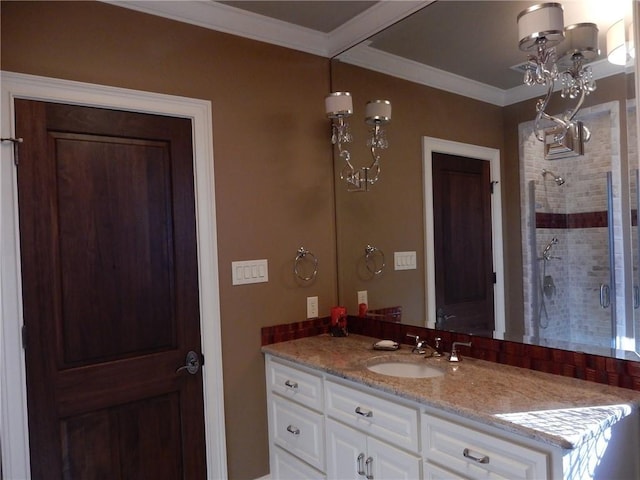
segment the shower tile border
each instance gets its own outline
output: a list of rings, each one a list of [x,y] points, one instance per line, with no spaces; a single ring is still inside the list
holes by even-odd
[[[551,213],[536,212],[536,228],[549,228],[564,229],[608,227],[608,215],[606,211],[598,211],[596,212],[574,213],[567,214]]]

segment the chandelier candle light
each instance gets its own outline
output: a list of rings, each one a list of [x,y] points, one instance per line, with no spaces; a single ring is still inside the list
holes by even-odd
[[[554,157],[572,155],[579,155],[583,153],[583,143],[590,139],[590,131],[580,122],[575,120],[576,115],[584,102],[586,96],[596,89],[591,67],[584,65],[599,56],[598,41],[598,27],[592,23],[580,23],[564,27],[563,8],[560,3],[543,3],[528,8],[520,13],[517,18],[520,50],[530,52],[525,69],[524,83],[529,86],[540,85],[547,87],[547,93],[545,97],[538,100],[536,106],[537,113],[534,128],[537,139],[545,143],[550,149],[547,153]],[[556,79],[561,81],[561,97],[575,100],[575,105],[558,116],[549,115],[546,110],[552,95]],[[542,128],[542,119],[554,122],[554,127],[546,130]]]
[[[350,132],[349,125],[346,119],[353,114],[352,98],[350,92],[334,92],[325,98],[325,106],[327,117],[332,120],[332,134],[331,138],[332,144],[337,145],[339,155],[345,164],[340,173],[340,178],[347,182],[348,191],[368,191],[370,186],[377,182],[381,172],[379,150],[388,148],[388,144],[383,126],[391,121],[391,103],[386,100],[374,100],[367,103],[365,110],[365,123],[371,126],[370,135],[367,141],[367,145],[370,149],[372,160],[370,165],[356,170],[351,162],[351,154],[343,145],[352,142],[353,138]]]
[[[633,61],[635,55],[633,21],[629,24],[626,38],[625,35],[625,21],[624,17],[612,25],[607,32],[606,37],[606,43],[607,57],[609,62],[616,65],[626,65],[629,61]]]

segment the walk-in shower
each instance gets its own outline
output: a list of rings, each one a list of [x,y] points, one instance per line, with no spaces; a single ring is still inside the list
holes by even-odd
[[[617,103],[587,108],[583,113],[598,135],[592,138],[583,156],[548,160],[544,158],[543,147],[533,134],[530,122],[520,125],[522,195],[521,200],[523,248],[525,339],[541,345],[610,355],[616,335],[616,296],[615,253],[619,248],[620,208],[619,187],[620,165],[614,161],[618,155],[619,136]]]

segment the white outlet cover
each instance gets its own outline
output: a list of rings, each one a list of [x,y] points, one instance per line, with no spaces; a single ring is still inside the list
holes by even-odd
[[[368,306],[368,294],[367,290],[362,290],[364,291],[359,291],[357,292],[357,296],[358,304],[367,304]]]
[[[318,309],[318,298],[319,297],[316,296],[312,297],[307,297],[307,318],[309,319],[314,318],[318,318],[319,314]]]

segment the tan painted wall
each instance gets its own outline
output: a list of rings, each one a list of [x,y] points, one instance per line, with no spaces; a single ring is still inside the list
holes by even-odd
[[[235,479],[252,479],[268,474],[268,461],[264,367],[260,346],[260,327],[303,320],[306,314],[306,296],[319,295],[321,316],[337,301],[335,235],[331,149],[327,140],[328,126],[324,116],[323,98],[329,90],[329,60],[319,57],[240,38],[97,2],[2,2],[1,65],[4,70],[204,99],[212,101],[222,327],[224,380],[229,477]],[[231,287],[231,260],[269,259],[269,283]],[[301,244],[313,251],[319,259],[320,270],[316,283],[309,287],[299,287],[294,281],[292,271],[296,250]]]

